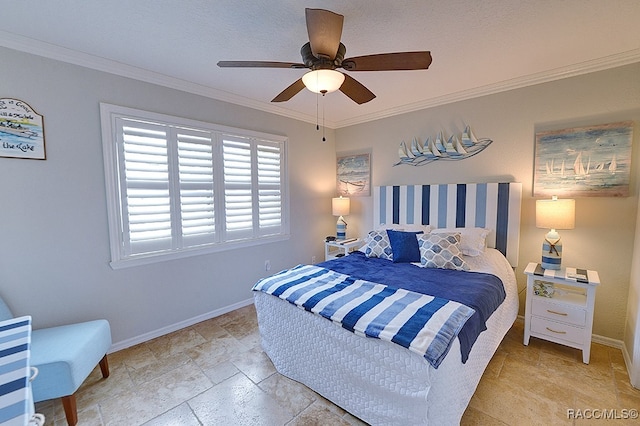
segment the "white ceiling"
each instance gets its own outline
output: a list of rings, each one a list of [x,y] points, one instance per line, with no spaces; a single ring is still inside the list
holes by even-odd
[[[274,104],[269,100],[303,74],[304,70],[276,69],[221,69],[215,65],[220,60],[264,60],[300,62],[299,48],[308,41],[304,15],[304,7],[323,8],[345,15],[342,41],[347,47],[346,57],[400,51],[430,50],[434,60],[427,71],[355,72],[349,73],[376,94],[378,98],[359,106],[339,92],[328,94],[324,103],[326,126],[336,128],[436,105],[640,61],[640,0],[418,0],[397,1],[377,0],[252,0],[119,0],[97,1],[77,0],[35,1],[3,1],[1,7],[0,46],[7,47],[151,82],[311,122],[316,121],[316,95],[304,89],[289,102]]]

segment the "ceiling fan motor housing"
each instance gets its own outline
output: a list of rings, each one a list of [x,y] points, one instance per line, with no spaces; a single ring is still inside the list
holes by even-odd
[[[342,62],[346,53],[346,48],[343,43],[340,43],[337,51],[335,59],[332,60],[326,57],[317,57],[313,55],[310,43],[309,41],[302,46],[300,51],[304,65],[312,70],[323,69],[334,69],[342,67]]]

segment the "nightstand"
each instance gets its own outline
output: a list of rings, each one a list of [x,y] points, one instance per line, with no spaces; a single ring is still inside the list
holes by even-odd
[[[337,241],[333,241],[325,242],[325,261],[333,259],[347,255],[351,252],[356,250],[362,245],[362,241],[358,239],[353,240],[351,239],[347,239],[346,242]]]
[[[529,263],[524,272],[527,276],[527,284],[524,339],[524,345],[528,345],[531,336],[583,350],[583,363],[589,363],[596,288],[601,283],[597,271],[572,268],[568,268],[560,270],[546,270],[536,263]],[[548,291],[553,286],[551,297],[547,297],[536,294],[535,289],[542,295],[544,285]]]

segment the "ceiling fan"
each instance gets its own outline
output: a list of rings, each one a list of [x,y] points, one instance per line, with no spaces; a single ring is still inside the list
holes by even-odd
[[[370,90],[349,75],[335,70],[341,68],[347,71],[379,71],[428,69],[432,61],[430,51],[401,52],[377,54],[354,57],[345,59],[346,47],[340,42],[343,26],[344,16],[327,10],[306,8],[305,13],[309,41],[301,47],[302,63],[263,61],[219,61],[217,65],[221,67],[249,67],[302,69],[307,68],[311,70],[276,96],[271,102],[280,102],[287,101],[306,87],[313,92],[324,94],[339,90],[359,105],[373,100],[375,96]]]

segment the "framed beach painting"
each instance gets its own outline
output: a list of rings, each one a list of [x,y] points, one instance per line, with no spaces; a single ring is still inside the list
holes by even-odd
[[[9,98],[0,98],[0,157],[20,158],[31,159],[45,159],[45,152],[44,129],[43,117],[37,113],[25,102],[17,99]]]
[[[338,154],[337,159],[337,194],[340,196],[370,196],[371,165],[370,161],[372,156],[368,153],[344,154]]]
[[[589,197],[594,196],[624,197],[629,195],[629,187],[631,160],[631,151],[633,135],[633,121],[614,123],[565,129],[561,130],[536,132],[536,136],[533,196]]]

